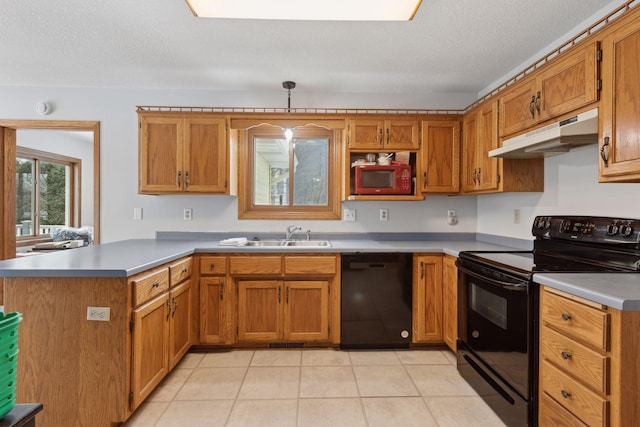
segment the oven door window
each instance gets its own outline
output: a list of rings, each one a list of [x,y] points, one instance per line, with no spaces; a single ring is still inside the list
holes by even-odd
[[[502,329],[507,330],[507,302],[506,298],[499,296],[484,289],[473,283],[471,285],[471,309],[478,314]]]

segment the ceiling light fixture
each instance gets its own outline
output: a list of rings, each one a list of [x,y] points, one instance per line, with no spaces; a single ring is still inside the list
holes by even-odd
[[[422,0],[274,0],[270,1],[258,0],[185,0],[196,17],[248,19],[295,20],[363,21],[397,21],[412,20]]]
[[[291,89],[293,89],[296,87],[296,83],[292,81],[286,81],[282,83],[283,88],[284,88],[288,90],[288,100],[287,107],[288,111],[286,112],[290,112],[291,104]]]

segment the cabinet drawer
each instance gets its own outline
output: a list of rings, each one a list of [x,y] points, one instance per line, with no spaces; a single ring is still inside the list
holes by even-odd
[[[323,274],[336,275],[336,257],[316,256],[315,257],[309,256],[284,256],[285,274],[305,274],[309,273],[314,274]]]
[[[538,425],[543,426],[556,426],[579,427],[588,427],[586,425],[545,393],[542,393],[540,403]]]
[[[606,352],[609,348],[609,314],[601,310],[580,303],[549,292],[543,292],[543,300],[540,314],[543,324],[547,324],[564,334],[582,341],[593,346],[597,349]]]
[[[170,276],[170,285],[174,286],[178,284],[184,280],[190,277],[192,273],[192,257],[187,257],[189,258],[182,259],[174,263],[170,264],[169,268]]]
[[[226,257],[222,256],[201,256],[200,259],[200,274],[205,275],[223,275],[227,273]]]
[[[590,349],[547,327],[543,326],[543,338],[540,343],[540,354],[542,359],[549,361],[601,394],[608,394],[608,382],[609,358]]]
[[[163,267],[132,277],[130,281],[133,291],[133,306],[136,307],[148,301],[152,298],[168,290],[169,288],[169,270],[167,267]]]
[[[542,361],[541,365],[540,380],[540,390],[551,397],[589,426],[604,426],[608,425],[609,411],[609,402],[604,398],[589,390],[584,386],[574,380],[546,361]]]
[[[282,256],[237,256],[235,257],[230,257],[229,268],[230,274],[235,275],[280,275],[282,272]]]

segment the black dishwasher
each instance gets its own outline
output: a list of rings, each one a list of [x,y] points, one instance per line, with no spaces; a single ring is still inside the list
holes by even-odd
[[[408,348],[411,342],[412,324],[412,254],[398,253],[356,253],[358,254],[342,254],[341,283],[341,348],[363,349],[382,348]]]

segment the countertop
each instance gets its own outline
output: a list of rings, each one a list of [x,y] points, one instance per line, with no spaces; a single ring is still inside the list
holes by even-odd
[[[297,247],[293,248],[267,247],[221,246],[218,240],[180,239],[133,239],[104,244],[0,261],[0,277],[127,277],[178,258],[196,253],[344,253],[367,252],[427,252],[444,253],[456,256],[462,250],[514,250],[513,247],[471,240],[395,241],[360,239],[331,240],[332,247]]]
[[[540,273],[534,274],[534,281],[540,284],[623,311],[640,311],[640,273],[619,273]]]

